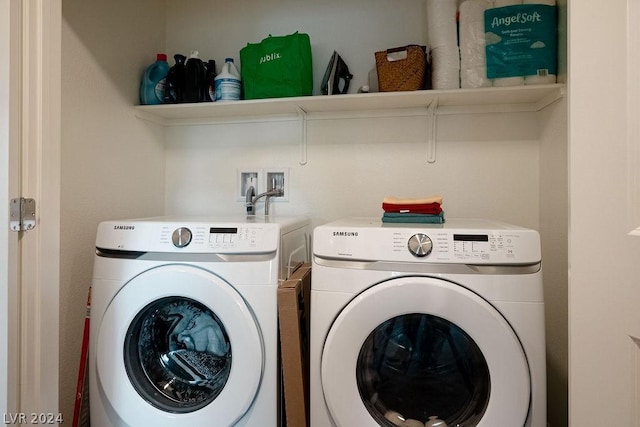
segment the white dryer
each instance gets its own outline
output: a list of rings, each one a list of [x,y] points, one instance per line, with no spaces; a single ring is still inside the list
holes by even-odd
[[[103,222],[98,226],[92,292],[90,340],[90,402],[91,424],[101,427],[142,427],[279,426],[279,373],[277,331],[277,285],[293,267],[308,258],[308,222],[306,218],[275,218],[244,217],[223,219],[157,218]]]
[[[542,427],[546,427],[546,382],[544,316],[540,240],[536,231],[498,222],[479,220],[449,220],[443,225],[383,224],[379,219],[355,218],[337,221],[318,227],[314,230],[311,305],[310,393],[311,425],[315,427],[341,426]]]

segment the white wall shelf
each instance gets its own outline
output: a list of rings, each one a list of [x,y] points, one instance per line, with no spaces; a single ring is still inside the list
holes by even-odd
[[[286,119],[290,120],[297,119],[302,112],[306,115],[306,119],[350,116],[354,114],[369,116],[386,115],[402,115],[410,112],[405,110],[424,110],[435,101],[437,105],[437,115],[452,114],[539,111],[564,95],[565,86],[561,84],[493,88],[449,90],[445,91],[431,90],[324,96],[315,96],[186,104],[171,104],[148,106],[135,106],[136,114],[139,118],[152,121],[165,126],[176,126],[225,122],[239,122],[261,120]]]
[[[169,104],[149,106],[143,105],[135,107],[136,117],[164,126],[175,126],[298,120],[300,124],[300,164],[307,164],[307,120],[341,119],[361,117],[385,117],[419,115],[427,117],[426,139],[428,144],[427,159],[429,163],[435,162],[437,116],[448,114],[531,112],[539,111],[564,96],[565,84],[449,90],[430,90],[325,96],[315,96],[184,104]]]

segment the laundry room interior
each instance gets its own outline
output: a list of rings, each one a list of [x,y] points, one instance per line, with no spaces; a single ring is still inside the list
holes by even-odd
[[[166,53],[172,65],[173,55],[197,49],[202,59],[215,59],[219,69],[227,56],[239,61],[239,50],[266,37],[302,32],[310,35],[313,56],[314,96],[320,97],[321,78],[334,50],[338,52],[353,74],[349,94],[367,84],[376,51],[411,44],[427,45],[426,0],[270,0],[266,1],[146,0],[129,1],[62,0],[61,216],[60,347],[59,397],[61,413],[73,414],[87,293],[91,282],[96,227],[100,221],[165,215],[196,216],[240,215],[245,212],[245,201],[238,191],[242,171],[287,171],[286,200],[271,199],[270,216],[309,216],[312,228],[346,216],[382,217],[382,200],[388,196],[414,198],[442,195],[445,218],[479,218],[500,220],[539,231],[542,243],[546,329],[548,424],[552,427],[568,426],[568,299],[568,165],[566,0],[558,0],[558,83],[539,89],[528,87],[489,89],[486,101],[462,97],[447,100],[455,90],[443,91],[438,105],[429,96],[409,107],[369,110],[362,104],[337,110],[280,112],[223,113],[224,117],[208,117],[193,104],[171,117],[154,114],[151,108],[138,108],[140,76],[158,53]],[[264,214],[264,203],[257,204],[257,215]]]

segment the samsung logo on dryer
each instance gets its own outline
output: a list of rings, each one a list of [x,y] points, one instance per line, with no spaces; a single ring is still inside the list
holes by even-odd
[[[114,230],[134,230],[135,228],[135,226],[133,225],[114,225]]]
[[[333,236],[340,237],[358,237],[359,233],[356,231],[334,231],[333,234]]]

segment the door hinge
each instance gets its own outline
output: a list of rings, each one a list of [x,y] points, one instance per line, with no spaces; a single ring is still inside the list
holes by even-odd
[[[21,197],[12,199],[10,205],[10,227],[11,231],[19,232],[20,231],[26,231],[34,229],[36,225],[36,203],[34,199]]]

